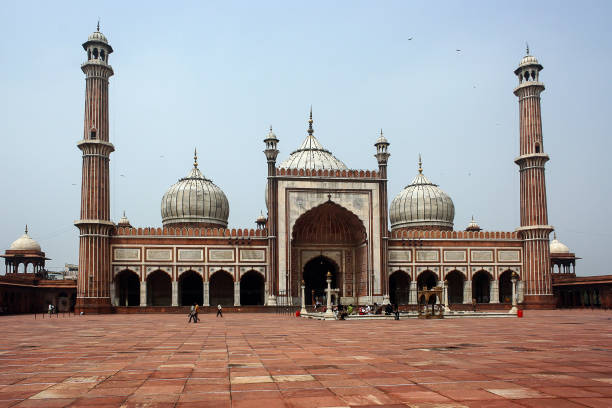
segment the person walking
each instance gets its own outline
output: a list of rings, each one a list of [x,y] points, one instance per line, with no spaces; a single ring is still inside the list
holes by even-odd
[[[194,309],[195,315],[195,323],[199,322],[199,305],[196,301],[195,306],[195,311]]]
[[[216,317],[220,317],[219,316],[223,317],[222,311],[222,307],[220,303],[219,305],[218,303],[217,310],[218,308]]]
[[[197,322],[196,307],[196,303],[195,303],[190,307],[189,319],[188,323],[191,323],[192,321],[195,323]]]

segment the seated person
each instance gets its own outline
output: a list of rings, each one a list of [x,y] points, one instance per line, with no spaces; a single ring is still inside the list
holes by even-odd
[[[391,315],[393,311],[393,307],[391,303],[390,303],[385,306],[385,315]]]

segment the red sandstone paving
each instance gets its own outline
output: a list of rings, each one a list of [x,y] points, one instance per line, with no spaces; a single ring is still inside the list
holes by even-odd
[[[479,319],[352,321],[313,321],[272,314],[228,314],[222,319],[203,314],[201,324],[189,325],[182,315],[115,315],[36,319],[31,316],[0,316],[3,341],[0,345],[0,407],[236,407],[240,408],[311,407],[499,407],[612,407],[612,311],[571,311],[527,311],[524,319]]]

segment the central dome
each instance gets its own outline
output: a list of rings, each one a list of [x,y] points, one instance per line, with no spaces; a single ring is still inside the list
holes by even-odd
[[[161,211],[163,226],[184,227],[207,227],[226,228],[228,224],[229,210],[229,203],[223,191],[210,180],[205,178],[198,168],[197,154],[194,154],[194,166],[187,177],[181,179],[167,190],[162,199]]]
[[[410,185],[406,186],[391,202],[389,215],[392,230],[403,229],[438,230],[452,230],[454,218],[454,205],[450,197],[441,189],[430,181],[422,174],[421,160],[419,156],[419,173],[413,180]]]
[[[345,170],[349,168],[341,161],[334,156],[330,151],[325,149],[315,137],[313,128],[312,109],[310,113],[308,133],[307,137],[298,149],[291,153],[289,157],[278,166],[280,168],[290,169],[331,170]]]

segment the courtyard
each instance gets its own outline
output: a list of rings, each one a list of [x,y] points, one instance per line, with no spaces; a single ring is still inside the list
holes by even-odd
[[[612,407],[612,311],[556,310],[551,311],[527,311],[523,319],[472,318],[439,320],[319,321],[274,314],[226,314],[224,318],[215,318],[214,314],[201,315],[201,323],[188,325],[186,316],[174,314],[59,316],[51,319],[24,315],[0,317],[0,407],[260,407],[404,407]]]

